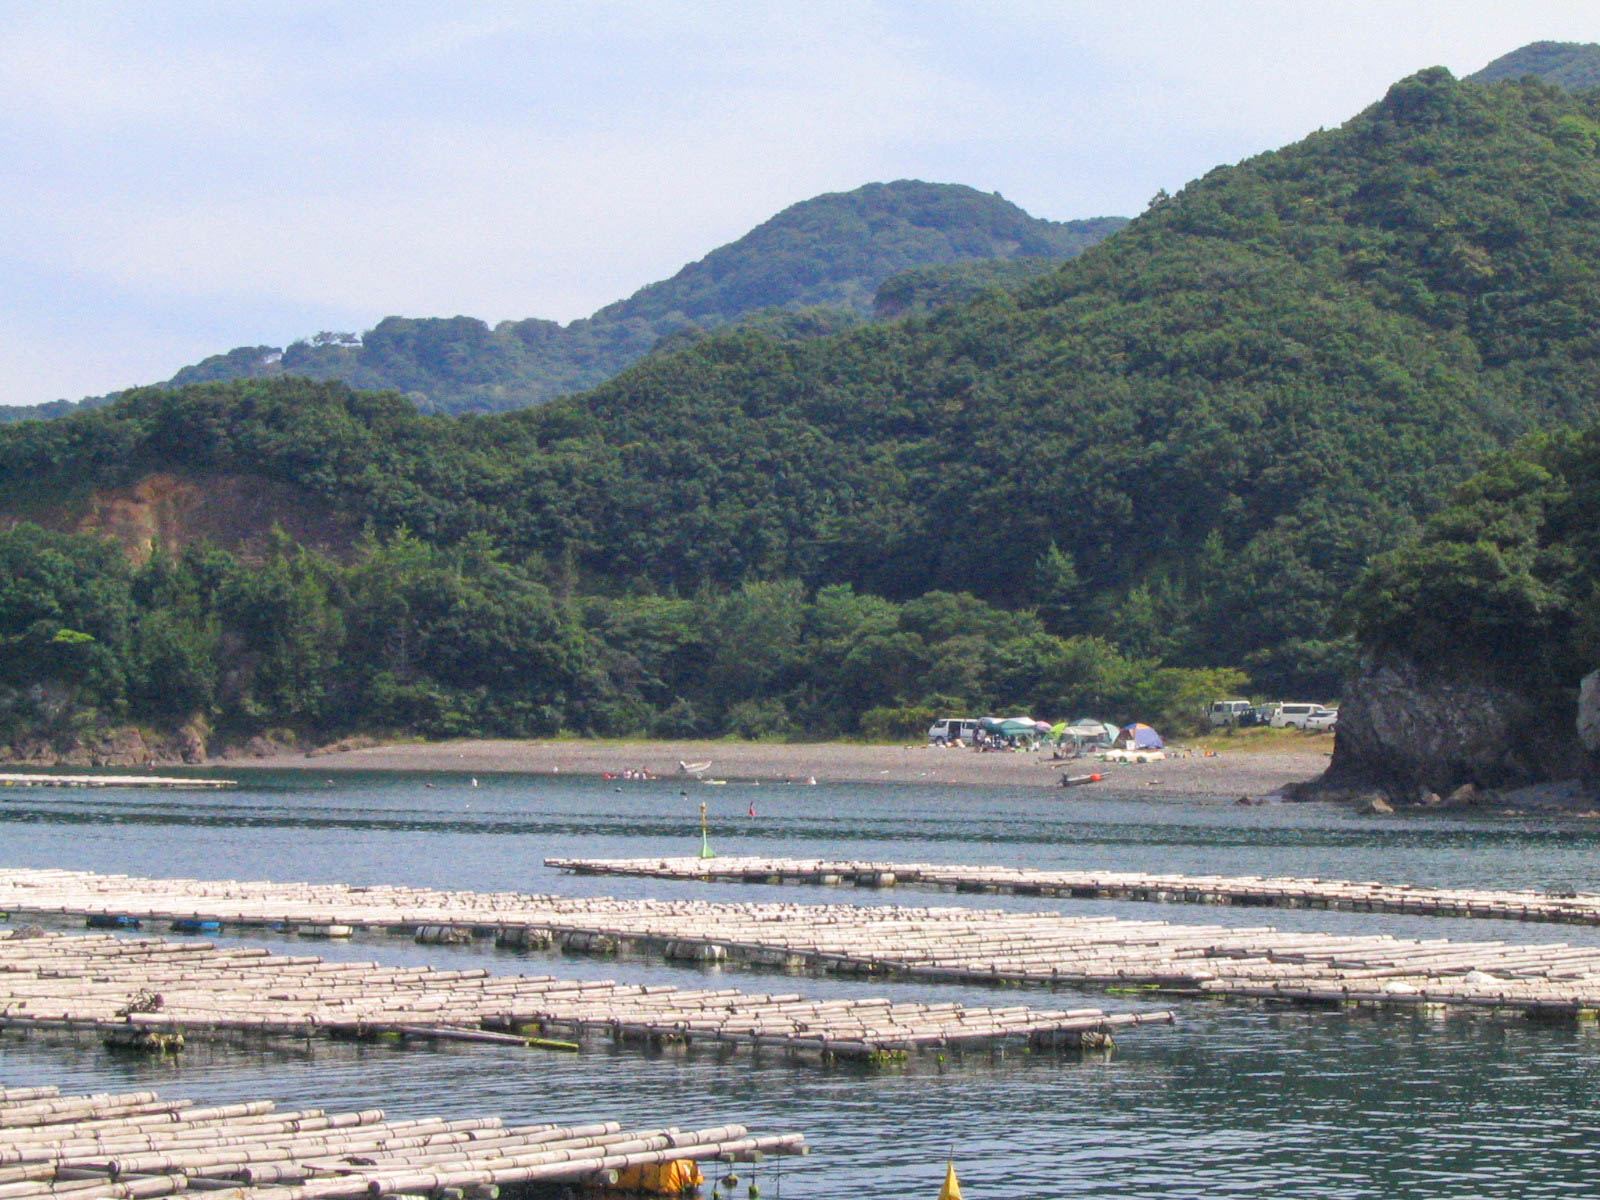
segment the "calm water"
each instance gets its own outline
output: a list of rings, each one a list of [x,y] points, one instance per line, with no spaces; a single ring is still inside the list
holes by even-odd
[[[267,1096],[288,1104],[569,1121],[613,1117],[637,1124],[744,1122],[768,1130],[805,1130],[815,1152],[760,1175],[764,1196],[935,1196],[952,1146],[968,1197],[1564,1197],[1600,1191],[1600,1034],[1515,1021],[1273,1010],[1179,1001],[1179,1025],[1129,1033],[1109,1060],[1088,1062],[982,1058],[882,1072],[787,1066],[777,1061],[591,1053],[568,1057],[479,1047],[440,1050],[294,1046],[267,1054],[194,1046],[175,1064],[112,1058],[90,1040],[0,1042],[0,1081],[82,1090],[146,1086],[205,1099]],[[698,801],[710,803],[714,845],[721,851],[1233,873],[1287,873],[1444,884],[1600,889],[1600,831],[1581,821],[1544,827],[1517,819],[1366,818],[1319,806],[1240,808],[1214,802],[899,786],[694,788],[686,799],[675,781],[614,783],[541,777],[363,776],[306,773],[252,774],[243,790],[212,796],[125,792],[14,792],[0,795],[0,865],[71,867],[138,874],[285,878],[636,895],[987,905],[1170,920],[1531,941],[1600,942],[1600,932],[1570,928],[1327,913],[1076,902],[569,878],[544,870],[543,856],[685,853],[698,847]],[[1017,1004],[1019,992],[912,984],[889,986],[728,970],[718,975],[641,960],[606,961],[503,953],[482,945],[432,949],[376,937],[326,949],[331,956],[398,962],[476,962],[497,970],[719,985],[823,995],[873,993]],[[1081,993],[1030,994],[1046,1004],[1083,1001]],[[1092,995],[1088,1002],[1130,1008],[1127,997]]]

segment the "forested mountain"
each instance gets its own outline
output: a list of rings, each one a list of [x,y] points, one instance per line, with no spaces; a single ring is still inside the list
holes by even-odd
[[[1379,557],[1353,594],[1346,620],[1371,651],[1402,656],[1445,672],[1484,674],[1570,696],[1581,676],[1600,667],[1600,424],[1533,437],[1512,452],[1497,456],[1456,491],[1414,542]]]
[[[1479,71],[1467,77],[1470,82],[1492,83],[1531,75],[1571,91],[1581,91],[1600,86],[1600,43],[1565,43],[1544,41],[1529,44],[1495,60]]]
[[[874,317],[874,299],[880,285],[905,270],[935,265],[1028,259],[1032,266],[1069,258],[1127,223],[1116,217],[1060,222],[1035,218],[1000,197],[963,186],[905,180],[816,197],[792,206],[737,240],[682,268],[677,274],[568,325],[535,318],[490,325],[476,318],[387,318],[363,336],[324,333],[286,347],[239,347],[178,371],[165,386],[288,375],[346,382],[359,389],[400,391],[426,412],[500,411],[528,406],[600,384],[662,345],[675,348],[732,323],[751,322],[771,334],[800,337],[847,327]],[[0,411],[0,420],[59,415],[63,404]],[[826,309],[796,322],[785,314]]]
[[[396,617],[395,645],[358,641],[357,663],[384,663],[387,712],[410,711],[394,697],[448,695],[451,717],[416,718],[426,729],[658,726],[670,709],[706,728],[857,728],[870,711],[1040,703],[1032,678],[1065,710],[1132,704],[1125,682],[1167,668],[1244,668],[1262,690],[1332,696],[1353,645],[1336,631],[1336,605],[1374,555],[1401,544],[1484,456],[1531,433],[1600,418],[1600,98],[1524,79],[1485,87],[1433,69],[1405,79],[1347,125],[1203,177],[1053,274],[928,314],[798,342],[740,329],[646,361],[590,394],[496,417],[426,418],[402,400],[285,379],[133,393],[110,408],[0,433],[0,479],[14,482],[13,512],[74,511],[71,498],[160,469],[204,477],[247,470],[293,485],[373,529],[378,541],[335,558],[276,551],[259,570],[191,551],[171,584],[134,581],[132,594],[185,617],[167,644],[214,636],[248,648],[280,696],[316,681],[346,719],[363,709],[333,667],[365,610],[433,614],[427,629]],[[507,662],[536,644],[552,664],[470,684],[463,639],[481,623],[505,639]],[[459,595],[468,584],[490,596],[524,596],[549,637],[498,614],[503,602]],[[230,710],[242,722],[289,710],[259,699]],[[31,628],[47,645],[72,623],[59,615]],[[342,599],[383,578],[395,581],[359,604]],[[1168,705],[1189,684],[1172,674],[1159,702]],[[385,554],[415,563],[415,592],[402,571]],[[943,616],[919,615],[930,593]]]

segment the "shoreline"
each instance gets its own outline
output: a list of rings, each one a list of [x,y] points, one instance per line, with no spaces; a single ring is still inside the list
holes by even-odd
[[[1236,799],[1278,795],[1287,786],[1319,777],[1328,765],[1332,737],[1272,750],[1221,751],[1209,756],[1181,751],[1163,761],[1148,763],[1104,763],[1092,757],[1069,761],[1052,760],[1047,753],[988,753],[930,746],[702,741],[626,741],[467,739],[454,741],[327,747],[311,751],[209,759],[207,767],[338,771],[356,770],[558,774],[601,777],[633,770],[664,778],[692,778],[678,764],[708,762],[703,778],[800,783],[896,782],[981,787],[1058,787],[1059,775],[1099,773],[1106,778],[1092,789]]]

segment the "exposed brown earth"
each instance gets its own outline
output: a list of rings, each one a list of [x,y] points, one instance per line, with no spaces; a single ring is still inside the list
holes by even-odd
[[[54,489],[44,488],[45,499],[33,504],[24,497],[0,510],[0,529],[26,520],[59,531],[102,534],[121,545],[133,563],[147,560],[157,545],[176,551],[198,542],[210,542],[251,558],[264,553],[273,527],[279,526],[296,542],[340,557],[350,549],[358,532],[355,523],[286,483],[243,474],[202,474],[154,472],[129,485],[88,490],[62,496]]]

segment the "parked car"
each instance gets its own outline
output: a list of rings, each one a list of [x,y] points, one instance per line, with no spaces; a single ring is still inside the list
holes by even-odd
[[[1268,722],[1275,727],[1291,727],[1303,729],[1329,728],[1337,718],[1337,711],[1321,705],[1301,702],[1287,702],[1280,705]]]
[[[1240,727],[1266,726],[1271,724],[1271,720],[1279,706],[1275,703],[1266,703],[1253,706],[1240,716],[1238,723]]]
[[[959,739],[970,744],[977,731],[979,723],[977,719],[967,718],[943,718],[935,721],[929,728],[927,737],[930,743],[936,745],[946,745]]]
[[[1233,726],[1241,723],[1241,718],[1252,709],[1248,700],[1236,699],[1213,701],[1207,712],[1209,724],[1214,727]]]

